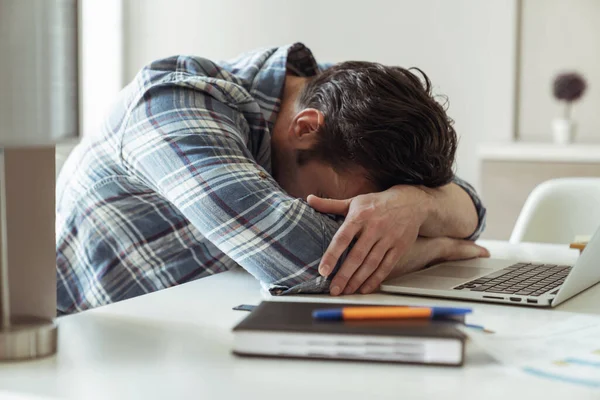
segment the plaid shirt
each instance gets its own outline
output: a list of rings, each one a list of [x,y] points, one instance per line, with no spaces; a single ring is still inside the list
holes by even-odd
[[[309,50],[301,44],[250,52],[228,62],[216,63],[203,58],[179,56],[157,61],[144,68],[123,91],[98,134],[84,139],[73,151],[60,174],[57,186],[57,268],[59,313],[70,313],[143,294],[228,270],[239,265],[248,271],[274,294],[326,292],[329,284],[317,271],[320,259],[341,222],[314,210],[303,200],[288,196],[271,176],[270,136],[280,105],[286,69],[300,76],[311,76],[319,72],[319,67]],[[485,211],[473,189],[463,181],[455,179],[472,197],[478,209],[480,222],[473,239],[482,231]]]

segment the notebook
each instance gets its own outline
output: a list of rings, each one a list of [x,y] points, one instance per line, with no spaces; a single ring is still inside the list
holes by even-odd
[[[244,356],[259,356],[390,362],[458,366],[463,364],[466,335],[456,326],[463,323],[463,319],[457,320],[433,321],[429,319],[373,321],[313,321],[312,311],[316,309],[350,306],[366,306],[357,304],[286,302],[276,302],[268,301],[262,303],[234,328],[234,354]]]

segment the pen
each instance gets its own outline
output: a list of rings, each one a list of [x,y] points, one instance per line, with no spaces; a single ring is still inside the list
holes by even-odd
[[[479,330],[485,333],[491,334],[496,333],[492,330],[488,329],[483,326],[474,324],[464,324],[465,327],[468,328]]]
[[[366,320],[389,319],[408,319],[431,318],[439,318],[467,314],[473,310],[467,308],[437,307],[417,307],[395,306],[367,306],[363,307],[351,307],[324,309],[314,310],[312,314],[314,320]]]

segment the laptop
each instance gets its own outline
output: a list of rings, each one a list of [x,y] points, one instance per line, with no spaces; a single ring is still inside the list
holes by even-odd
[[[554,307],[594,285],[600,281],[600,229],[598,229],[576,262],[574,266],[557,264],[482,258],[441,263],[425,269],[386,281],[380,287],[381,292],[481,301],[517,305],[544,307]]]

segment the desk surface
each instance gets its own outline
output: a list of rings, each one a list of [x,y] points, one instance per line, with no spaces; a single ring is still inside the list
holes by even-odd
[[[263,297],[258,283],[244,271],[236,270],[75,315],[59,318],[59,354],[51,358],[31,362],[0,364],[0,397],[8,392],[45,398],[61,397],[77,399],[190,398],[215,399],[262,399],[275,397],[284,399],[339,398],[351,399],[400,398],[488,399],[599,399],[597,391],[512,373],[471,343],[468,347],[466,364],[463,368],[433,367],[326,361],[257,359],[239,358],[230,354],[233,340],[231,328],[247,314],[230,308],[240,304],[257,304]],[[540,322],[563,317],[562,313],[551,310],[478,303],[470,303],[474,310],[473,321],[499,331],[529,328]],[[528,244],[518,246],[500,242],[482,241],[495,257],[572,264],[578,253],[563,246]],[[600,315],[600,284],[559,306],[557,310]],[[462,302],[381,294],[348,296],[340,300],[379,302],[390,304],[466,304]],[[278,299],[292,301],[302,300],[302,296]],[[330,299],[329,296],[309,296],[314,300]]]

